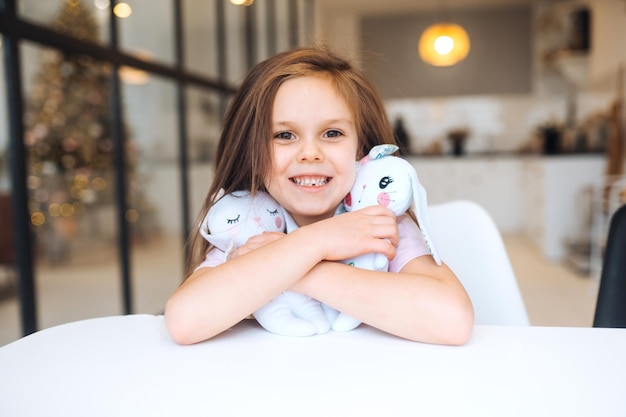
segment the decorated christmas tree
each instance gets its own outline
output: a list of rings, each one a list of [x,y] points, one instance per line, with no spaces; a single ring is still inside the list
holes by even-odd
[[[84,234],[93,234],[93,224],[98,220],[81,221],[91,225],[91,230],[82,230],[80,220],[90,216],[98,208],[114,206],[114,196],[113,141],[111,127],[109,84],[110,67],[88,56],[72,54],[50,49],[43,52],[40,61],[40,67],[26,103],[25,124],[25,141],[28,151],[28,186],[30,190],[29,206],[32,224],[41,240],[45,241],[45,250],[52,260],[63,260],[68,254],[70,241]],[[98,29],[95,19],[79,0],[66,0],[52,24],[55,30],[86,41],[96,42]],[[129,194],[127,219],[132,222],[139,222],[141,210],[149,211],[150,206],[140,193]],[[124,141],[127,149],[126,162],[128,189],[136,190],[136,151],[127,136]],[[123,135],[128,136],[125,127]]]

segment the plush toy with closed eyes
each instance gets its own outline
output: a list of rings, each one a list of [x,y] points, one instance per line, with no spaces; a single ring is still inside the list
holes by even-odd
[[[225,195],[222,189],[200,226],[200,233],[210,243],[225,253],[224,261],[227,261],[237,248],[246,243],[249,238],[267,231],[274,232],[283,232],[285,228],[285,218],[281,207],[270,195],[264,192],[258,192],[253,195],[247,191],[237,191]],[[267,330],[276,334],[288,336],[307,336],[329,332],[330,326],[320,302],[302,294],[289,291],[285,291],[273,299],[253,313],[254,318]]]
[[[425,242],[437,264],[441,265],[441,259],[432,241],[430,220],[428,214],[427,196],[426,191],[419,181],[416,170],[407,160],[391,155],[399,148],[394,145],[379,145],[372,148],[368,155],[359,161],[356,176],[356,180],[350,192],[344,200],[345,211],[351,211],[374,205],[382,205],[392,210],[397,217],[411,209],[417,219],[419,228],[423,235]],[[388,271],[388,260],[384,254],[372,253],[363,255],[343,261],[344,263],[365,269],[381,271]],[[325,306],[326,312],[329,316],[334,330],[343,331],[350,330],[359,325],[360,321],[341,313],[335,312],[333,319],[332,310]]]

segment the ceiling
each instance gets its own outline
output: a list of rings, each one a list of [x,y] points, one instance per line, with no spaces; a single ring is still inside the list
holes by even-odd
[[[332,11],[349,11],[360,15],[389,14],[404,12],[429,11],[445,9],[464,9],[490,7],[506,7],[510,6],[536,3],[538,0],[383,0],[317,0],[319,5],[325,12]]]

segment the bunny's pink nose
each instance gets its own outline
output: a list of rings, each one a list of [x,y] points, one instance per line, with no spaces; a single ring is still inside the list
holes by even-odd
[[[378,195],[377,200],[378,204],[384,207],[386,207],[389,205],[391,201],[390,197],[388,193],[383,192]]]

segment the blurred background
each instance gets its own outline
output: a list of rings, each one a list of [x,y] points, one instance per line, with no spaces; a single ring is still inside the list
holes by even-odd
[[[608,218],[626,199],[624,169],[624,66],[626,62],[626,0],[387,0],[232,0],[7,0],[1,2],[0,129],[0,346],[44,327],[97,316],[136,313],[160,314],[168,297],[184,277],[185,241],[212,179],[212,159],[227,103],[250,67],[272,54],[298,46],[324,44],[354,61],[375,84],[382,96],[406,157],[415,165],[433,204],[458,199],[476,200],[490,212],[504,237],[533,325],[591,326]]]

